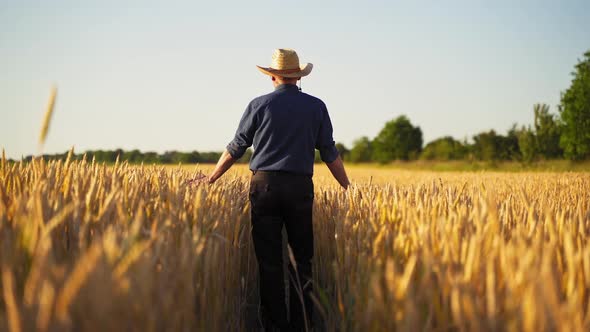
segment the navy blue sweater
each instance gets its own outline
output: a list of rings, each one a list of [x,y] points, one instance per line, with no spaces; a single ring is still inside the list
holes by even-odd
[[[319,149],[322,161],[330,163],[339,156],[333,138],[333,130],[326,106],[320,99],[299,91],[297,85],[287,84],[277,86],[274,92],[256,98],[249,103],[242,117],[234,138],[227,146],[227,150],[234,159],[239,159],[245,152],[248,147],[253,146],[254,151],[250,164],[250,170],[281,171],[302,174],[312,175],[315,153],[315,149]]]

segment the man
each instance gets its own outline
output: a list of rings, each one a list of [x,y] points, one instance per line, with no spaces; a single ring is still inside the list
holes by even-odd
[[[212,173],[208,178],[209,183],[213,183],[220,177],[243,155],[247,148],[253,145],[254,149],[250,164],[253,175],[250,186],[252,236],[259,267],[261,305],[272,326],[282,330],[303,330],[310,328],[312,307],[310,298],[312,270],[313,243],[312,211],[314,194],[312,178],[315,150],[319,150],[321,158],[327,165],[333,175],[344,189],[348,187],[349,181],[332,136],[332,125],[325,105],[320,99],[301,92],[295,83],[310,73],[313,67],[311,63],[300,66],[297,53],[290,49],[278,49],[273,52],[271,67],[256,66],[261,72],[271,77],[275,90],[251,101],[242,117],[234,139],[229,143]],[[295,258],[296,266],[289,265],[290,292],[289,311],[286,306],[282,262],[282,229],[284,225],[287,232],[289,245]]]

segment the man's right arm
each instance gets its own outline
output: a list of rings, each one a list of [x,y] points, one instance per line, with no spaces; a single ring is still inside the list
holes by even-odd
[[[323,118],[322,118],[316,142],[316,147],[320,152],[321,160],[325,162],[334,177],[344,189],[347,189],[350,184],[342,161],[336,148],[333,138],[333,130],[330,118],[327,109],[324,104],[322,104]]]
[[[347,189],[350,184],[349,180],[346,173],[343,163],[340,157],[337,157],[333,162],[327,163],[326,164],[334,177],[344,189]]]

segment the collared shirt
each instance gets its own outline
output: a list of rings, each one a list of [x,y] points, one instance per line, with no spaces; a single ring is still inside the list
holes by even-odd
[[[301,174],[312,175],[315,153],[315,149],[319,150],[322,161],[329,163],[334,161],[339,156],[333,138],[333,130],[326,106],[320,99],[299,91],[297,85],[287,84],[276,86],[275,91],[252,100],[247,107],[242,117],[234,138],[227,146],[228,153],[235,159],[239,159],[252,144],[254,150],[250,163],[250,170],[273,171],[281,171]]]

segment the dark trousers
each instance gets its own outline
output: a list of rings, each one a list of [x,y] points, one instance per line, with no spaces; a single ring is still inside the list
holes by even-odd
[[[280,172],[270,172],[256,171],[252,177],[250,187],[252,234],[255,251],[259,267],[260,293],[261,306],[274,325],[282,330],[303,330],[305,326],[305,317],[310,327],[312,309],[312,304],[310,299],[312,268],[311,263],[314,249],[313,242],[312,210],[313,206],[313,183],[311,177]],[[286,230],[290,246],[296,263],[295,268],[289,259],[289,316],[287,311],[283,270],[282,233],[283,225]]]

